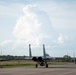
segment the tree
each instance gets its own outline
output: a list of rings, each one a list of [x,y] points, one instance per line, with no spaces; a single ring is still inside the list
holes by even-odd
[[[69,62],[70,60],[71,62],[71,56],[67,55],[64,55],[63,57],[63,61]]]

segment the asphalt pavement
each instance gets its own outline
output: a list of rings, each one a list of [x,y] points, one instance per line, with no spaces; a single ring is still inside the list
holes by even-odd
[[[76,65],[74,64],[75,65],[70,64],[68,65],[50,65],[49,68],[41,67],[40,66],[37,68],[35,68],[34,66],[30,67],[32,66],[26,67],[22,67],[8,68],[0,68],[0,75],[76,75]]]

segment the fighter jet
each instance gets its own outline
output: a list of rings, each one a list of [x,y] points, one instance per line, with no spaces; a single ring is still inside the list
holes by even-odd
[[[6,57],[0,59],[1,63],[3,61],[8,61],[12,59],[10,56],[6,56]]]
[[[31,48],[31,44],[29,44],[29,59],[31,59],[35,62],[37,62],[36,67],[37,69],[38,65],[42,66],[46,66],[44,67],[48,68],[48,63],[46,63],[50,61],[50,57],[47,53],[46,55],[45,46],[43,43],[43,56],[38,56],[40,57],[36,56],[38,57],[32,57]]]

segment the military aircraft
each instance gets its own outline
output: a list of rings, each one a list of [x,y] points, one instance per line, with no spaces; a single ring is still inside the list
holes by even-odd
[[[44,67],[48,68],[48,63],[46,63],[50,61],[50,57],[47,53],[46,55],[45,46],[43,43],[43,56],[41,56],[37,57],[39,56],[35,57],[36,56],[32,57],[31,48],[31,44],[29,44],[29,59],[31,59],[35,62],[37,62],[36,67],[37,69],[38,65],[42,66],[46,66]]]
[[[5,57],[0,59],[1,63],[3,61],[7,61],[11,60],[11,57],[9,55]]]

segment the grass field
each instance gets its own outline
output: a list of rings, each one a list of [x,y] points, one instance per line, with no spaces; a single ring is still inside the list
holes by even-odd
[[[0,62],[0,66],[3,67],[11,67],[24,66],[35,66],[36,62],[34,62],[30,60],[13,60],[11,61],[6,61]],[[69,62],[50,62],[47,64],[54,65],[61,65],[71,63]]]
[[[0,66],[6,67],[10,67],[23,66],[32,66],[36,64],[35,62],[31,61],[19,60],[14,60],[10,61],[6,61],[0,62]]]

